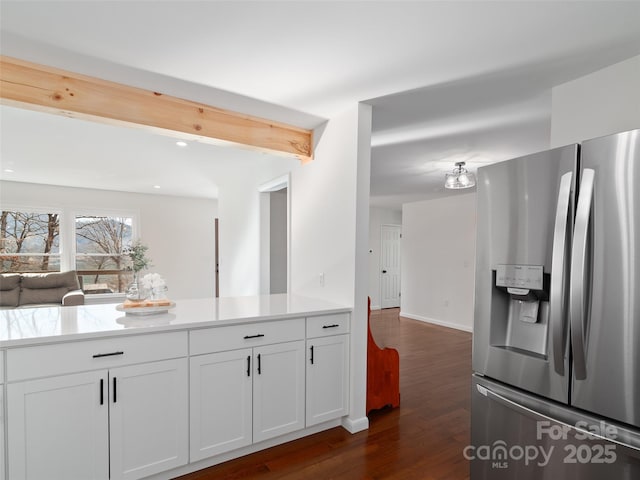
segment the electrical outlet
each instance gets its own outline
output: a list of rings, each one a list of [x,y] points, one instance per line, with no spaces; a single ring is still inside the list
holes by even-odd
[[[324,287],[325,283],[325,277],[324,273],[320,273],[319,276],[319,280],[320,286]]]

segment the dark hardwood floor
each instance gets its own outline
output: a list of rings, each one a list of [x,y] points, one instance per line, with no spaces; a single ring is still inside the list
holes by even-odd
[[[372,331],[379,346],[397,348],[400,355],[400,378],[401,406],[396,409],[383,409],[370,413],[370,430],[352,435],[340,427],[272,448],[181,477],[180,480],[247,479],[269,480],[273,479],[356,480],[390,479],[399,480],[464,480],[469,478],[469,466],[462,454],[463,448],[469,444],[471,354],[471,334],[400,317],[398,308],[372,312]]]

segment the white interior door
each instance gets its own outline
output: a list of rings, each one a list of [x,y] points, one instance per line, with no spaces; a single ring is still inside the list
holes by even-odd
[[[381,260],[380,262],[381,308],[391,308],[400,306],[400,264],[401,242],[401,226],[397,225],[381,225]]]

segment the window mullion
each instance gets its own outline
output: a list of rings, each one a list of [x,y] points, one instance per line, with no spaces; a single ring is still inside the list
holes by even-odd
[[[61,257],[60,259],[62,271],[75,270],[75,214],[72,212],[64,212],[62,221],[60,226],[61,230],[60,235],[61,235],[60,240]]]

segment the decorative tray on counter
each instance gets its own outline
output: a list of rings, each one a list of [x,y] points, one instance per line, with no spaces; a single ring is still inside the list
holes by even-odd
[[[175,302],[167,300],[147,300],[136,302],[126,300],[123,304],[119,304],[116,306],[116,310],[126,313],[128,315],[150,315],[169,312],[168,310],[175,307]]]

